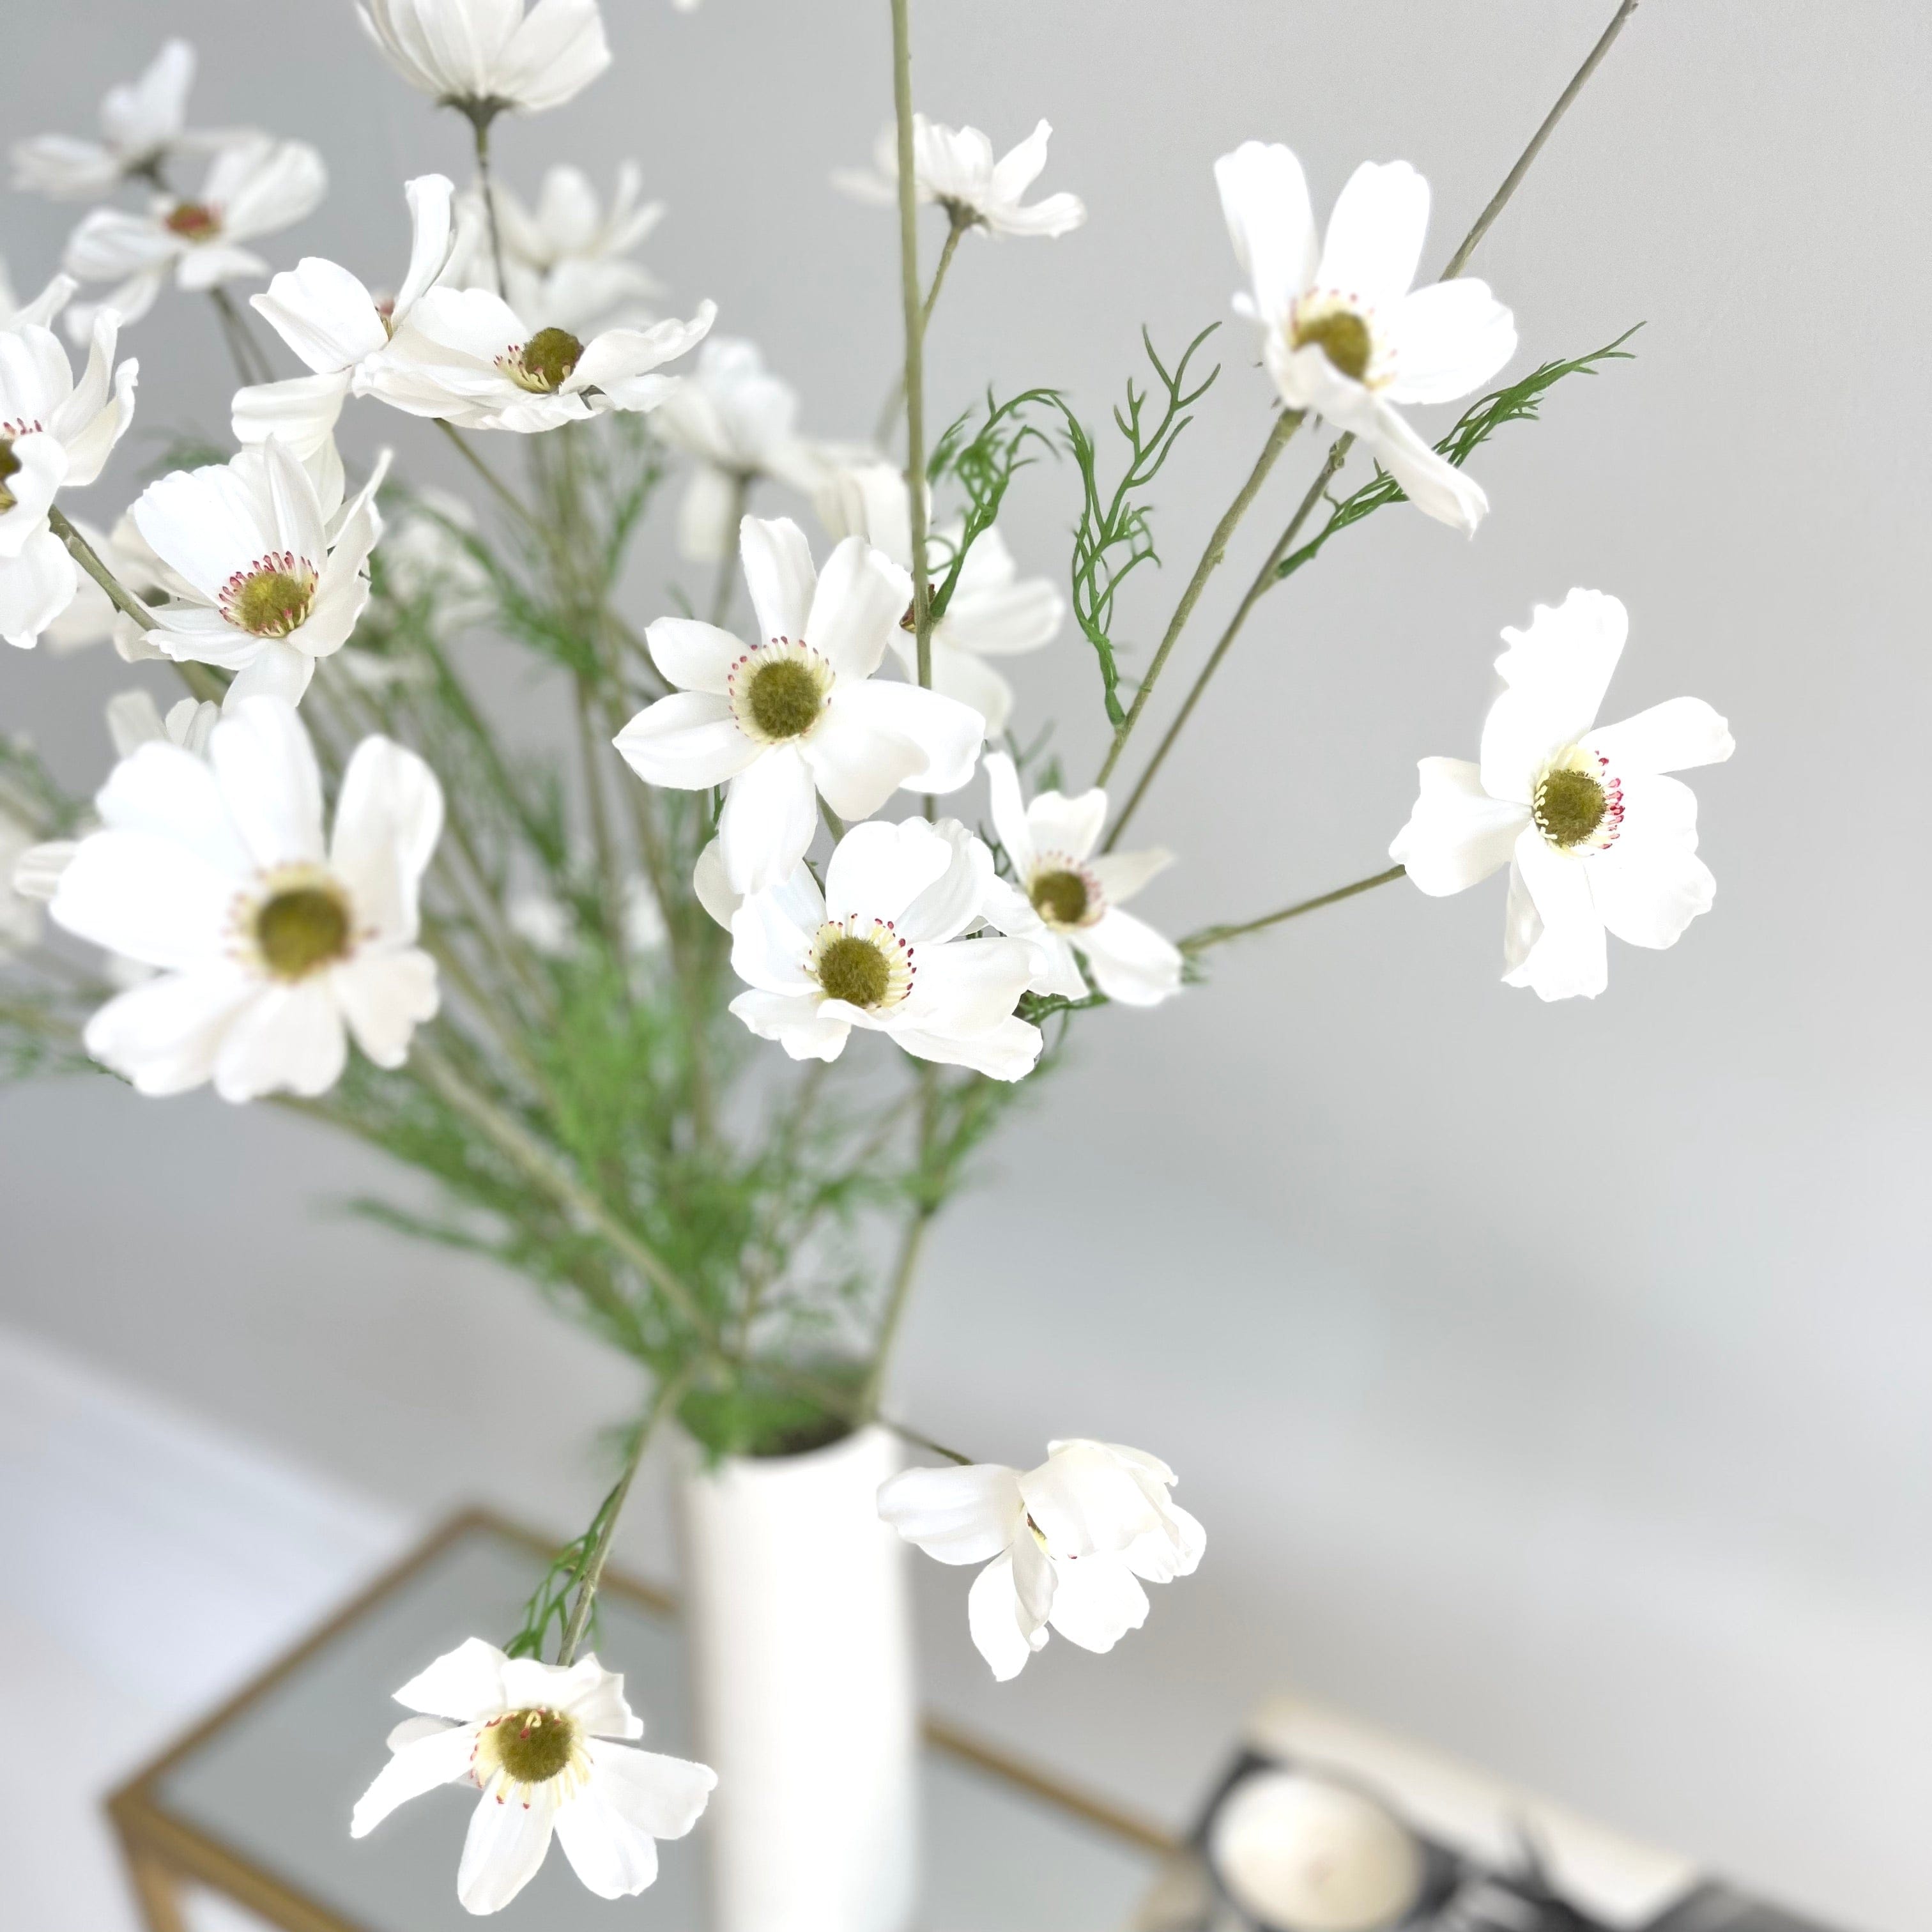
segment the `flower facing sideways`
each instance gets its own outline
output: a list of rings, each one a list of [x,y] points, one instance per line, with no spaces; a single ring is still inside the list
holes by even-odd
[[[1286,146],[1250,142],[1216,163],[1216,176],[1231,239],[1252,292],[1236,298],[1236,309],[1263,326],[1264,363],[1289,409],[1312,411],[1362,439],[1411,500],[1429,516],[1472,532],[1489,507],[1484,492],[1411,428],[1394,405],[1448,402],[1469,394],[1508,362],[1516,346],[1514,319],[1481,280],[1464,277],[1412,290],[1430,210],[1428,183],[1407,163],[1362,164],[1347,182],[1331,214],[1325,238],[1318,237],[1306,180],[1298,159]]]
[[[85,218],[68,242],[62,266],[82,282],[110,281],[116,284],[98,306],[116,310],[126,324],[146,315],[171,274],[183,290],[205,292],[232,279],[266,275],[269,265],[244,244],[290,227],[313,212],[326,193],[326,172],[320,154],[308,144],[256,135],[236,139],[216,154],[198,196],[158,195],[145,214],[112,208],[96,208]],[[83,338],[95,311],[91,306],[76,308],[69,316],[69,333]]]
[[[1031,134],[996,161],[989,137],[976,128],[950,128],[916,115],[914,128],[914,179],[918,200],[942,206],[957,226],[976,226],[992,235],[1057,237],[1082,225],[1087,216],[1079,197],[1063,191],[1028,206],[1021,200],[1046,166],[1052,125],[1042,119]],[[898,158],[896,135],[889,128],[879,136],[874,151],[875,173],[844,170],[835,175],[834,183],[855,197],[879,205],[891,205],[897,199]]]
[[[130,359],[114,366],[118,318],[104,313],[94,322],[87,363],[77,382],[63,345],[43,322],[26,322],[0,330],[0,635],[19,648],[29,647],[74,602],[80,583],[77,566],[48,523],[58,490],[94,482],[132,418],[138,364]],[[64,292],[56,289],[52,308],[36,304],[34,310],[51,320]]]
[[[659,372],[661,365],[686,353],[707,334],[716,314],[714,303],[704,301],[688,322],[669,320],[642,329],[610,328],[586,341],[554,322],[532,328],[492,291],[439,286],[429,290],[394,334],[387,351],[365,365],[358,388],[406,412],[470,428],[538,433],[612,410],[643,412],[655,409],[674,392],[680,379]]]
[[[1176,1477],[1164,1463],[1140,1450],[1088,1439],[1051,1442],[1046,1462],[1026,1473],[994,1464],[909,1470],[887,1480],[878,1491],[879,1514],[903,1537],[942,1563],[985,1564],[968,1594],[968,1624],[974,1642],[1000,1680],[1011,1679],[1047,1641],[1049,1628],[1082,1648],[1102,1653],[1144,1622],[1150,1606],[1142,1581],[1165,1582],[1196,1570],[1205,1548],[1202,1526],[1168,1498]]]
[[[1172,942],[1120,907],[1172,862],[1172,854],[1157,848],[1130,854],[1094,853],[1106,818],[1106,794],[1097,788],[1071,800],[1057,792],[1042,793],[1023,806],[1017,772],[1010,757],[996,752],[986,758],[993,824],[1014,871],[1016,884],[1000,883],[988,903],[988,916],[1000,931],[1028,943],[1036,958],[1031,991],[1078,1000],[1088,992],[1075,954],[1084,957],[1099,990],[1110,999],[1137,1006],[1156,1005],[1180,989],[1184,957]]]
[[[760,1036],[778,1040],[794,1059],[837,1059],[855,1027],[887,1034],[908,1053],[929,1061],[969,1066],[992,1078],[1016,1081],[1031,1070],[1043,1046],[1040,1030],[1013,1012],[1033,967],[1028,948],[1009,939],[962,938],[979,923],[993,877],[990,852],[956,820],[874,822],[854,826],[838,844],[826,867],[824,893],[802,864],[783,885],[748,896],[731,917],[733,968],[753,990],[738,996],[730,1010]]]
[[[103,99],[100,114],[101,137],[98,141],[56,134],[30,137],[16,142],[12,151],[15,188],[62,199],[80,199],[110,194],[125,178],[152,176],[172,152],[207,147],[220,137],[185,131],[186,100],[195,75],[195,52],[190,44],[177,38],[166,42],[137,80],[112,87]]]
[[[1598,994],[1607,983],[1606,930],[1635,945],[1667,948],[1714,899],[1714,880],[1696,853],[1696,798],[1668,772],[1726,760],[1735,747],[1725,720],[1701,699],[1673,698],[1615,725],[1597,728],[1596,715],[1625,642],[1628,618],[1620,602],[1600,592],[1574,589],[1561,607],[1537,607],[1528,630],[1503,632],[1508,647],[1496,662],[1505,686],[1484,727],[1479,764],[1442,758],[1420,760],[1420,791],[1411,817],[1389,849],[1424,892],[1445,896],[1475,884],[1508,862],[1511,872],[1505,932],[1506,982],[1532,988],[1545,1000]]]
[[[580,1880],[596,1895],[612,1900],[641,1893],[658,1876],[656,1840],[684,1837],[703,1813],[717,1775],[704,1765],[632,1748],[644,1729],[622,1696],[622,1678],[587,1655],[567,1669],[506,1654],[474,1637],[436,1660],[394,1694],[398,1702],[424,1714],[398,1726],[388,1739],[393,1756],[354,1808],[351,1836],[364,1838],[403,1802],[442,1785],[466,1783],[482,1792],[472,1816],[457,1877],[459,1900],[472,1913],[494,1913],[511,1902],[541,1867],[554,1834]]]
[[[345,1028],[376,1065],[400,1066],[414,1028],[437,1010],[435,963],[416,946],[418,885],[441,830],[443,800],[434,775],[416,754],[380,736],[363,740],[344,772],[332,838],[324,844],[320,778],[313,751],[293,709],[272,697],[235,704],[208,734],[206,758],[173,742],[146,742],[118,765],[96,800],[102,829],[85,836],[61,872],[50,915],[76,935],[159,972],[96,1012],[84,1032],[87,1051],[146,1094],[172,1094],[211,1080],[222,1098],[238,1102],[283,1090],[312,1096],[334,1084],[346,1061]]]
[[[838,545],[819,574],[803,534],[790,520],[744,518],[740,550],[760,637],[748,646],[718,628],[694,620],[662,619],[646,628],[646,642],[657,668],[676,689],[634,716],[614,740],[620,754],[646,782],[682,789],[728,786],[719,826],[722,859],[734,891],[754,892],[787,883],[812,842],[818,822],[817,796],[844,820],[870,818],[896,790],[944,794],[964,785],[974,770],[983,734],[981,718],[968,706],[928,690],[874,678],[912,595],[909,575],[883,554],[854,537]]]
[[[266,692],[296,703],[306,690],[317,660],[338,650],[350,636],[369,598],[368,557],[382,526],[374,498],[387,467],[386,454],[358,494],[345,507],[332,511],[296,455],[272,436],[260,446],[245,448],[226,464],[172,472],[148,487],[130,512],[139,533],[172,575],[181,594],[156,610],[157,623],[144,640],[174,659],[202,662],[236,670],[228,703]]]
[[[611,60],[596,0],[538,0],[526,14],[524,0],[358,0],[358,11],[365,30],[405,81],[432,98],[486,119],[498,110],[541,111],[565,104],[604,70]]]

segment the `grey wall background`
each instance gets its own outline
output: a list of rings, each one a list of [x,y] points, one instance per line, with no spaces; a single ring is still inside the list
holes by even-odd
[[[1614,715],[1689,690],[1730,714],[1740,753],[1698,781],[1718,905],[1670,955],[1617,951],[1606,998],[1552,1010],[1498,985],[1501,886],[1440,904],[1398,887],[1222,957],[1210,987],[1150,1017],[1106,1019],[944,1229],[905,1353],[903,1406],[940,1435],[1015,1460],[1068,1429],[1156,1445],[1213,1533],[1208,1564],[1108,1660],[1058,1646],[997,1692],[966,1646],[958,1577],[925,1574],[933,1695],[1039,1754],[1178,1815],[1257,1695],[1291,1682],[1485,1762],[1858,1927],[1912,1932],[1932,1919],[1932,1667],[1925,982],[1926,125],[1932,28],[1907,1],[1651,0],[1476,262],[1519,314],[1527,360],[1587,348],[1645,319],[1640,361],[1558,395],[1481,461],[1496,511],[1473,545],[1410,514],[1386,518],[1264,610],[1142,823],[1185,858],[1147,905],[1179,930],[1372,870],[1408,802],[1414,757],[1473,745],[1499,628],[1579,582],[1616,591],[1634,618]],[[383,1495],[428,1508],[481,1493],[561,1526],[596,1492],[589,1425],[622,1414],[629,1380],[512,1283],[316,1210],[380,1178],[362,1156],[267,1112],[136,1102],[104,1082],[0,1094],[4,1316],[68,1342]],[[1208,168],[1250,134],[1295,145],[1324,204],[1359,158],[1411,158],[1436,184],[1439,256],[1489,193],[1610,10],[1580,0],[922,0],[918,90],[927,110],[1014,140],[1043,112],[1057,125],[1048,181],[1088,197],[1091,225],[1057,244],[967,243],[933,343],[941,405],[995,382],[1060,382],[1099,413],[1132,364],[1142,320],[1169,344],[1225,312],[1234,279]],[[803,389],[812,429],[846,434],[868,420],[893,338],[890,220],[833,195],[827,172],[862,159],[890,106],[882,6],[712,0],[693,18],[649,0],[606,0],[618,65],[569,111],[506,130],[501,157],[514,182],[567,154],[602,174],[633,153],[672,209],[651,256],[683,302],[706,293]],[[179,30],[202,46],[200,119],[260,121],[318,142],[335,173],[328,203],[272,254],[332,254],[380,280],[403,260],[402,175],[462,164],[460,134],[380,68],[342,6],[263,0],[92,0],[9,18],[0,126],[85,129],[100,92]],[[1190,559],[1258,440],[1265,386],[1232,330],[1225,376],[1162,492],[1169,554]],[[0,665],[0,718],[34,730],[78,781],[101,764],[98,704],[126,668],[43,655]],[[177,298],[137,329],[145,427],[220,423],[226,382],[201,314]],[[1028,702],[1071,718],[1076,769],[1096,740],[1090,668],[1072,642],[1022,669]],[[0,243],[25,285],[53,266],[69,212],[0,200]],[[582,1390],[584,1417],[503,1424],[510,1379]],[[1029,565],[1054,568],[1064,496],[1038,495],[1015,541]],[[428,436],[364,412],[350,433],[432,473]],[[1222,586],[1229,596],[1302,484],[1280,478]],[[632,1553],[662,1560],[661,1526],[643,1520]]]

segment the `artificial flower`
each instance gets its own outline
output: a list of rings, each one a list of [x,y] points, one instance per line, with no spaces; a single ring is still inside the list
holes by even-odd
[[[597,1896],[614,1899],[641,1893],[658,1876],[657,1840],[682,1838],[700,1816],[718,1778],[707,1766],[632,1748],[645,1728],[622,1696],[623,1678],[587,1654],[567,1668],[510,1657],[473,1637],[437,1659],[394,1694],[396,1702],[424,1714],[399,1724],[388,1738],[392,1756],[355,1806],[350,1833],[362,1838],[402,1803],[442,1785],[466,1783],[483,1793],[472,1815],[457,1880],[460,1902],[472,1913],[492,1913],[508,1904],[542,1867],[554,1834],[579,1879]]]
[[[1200,1523],[1168,1498],[1176,1477],[1162,1462],[1138,1450],[1083,1438],[1050,1442],[1046,1462],[1028,1472],[992,1464],[908,1470],[888,1480],[878,1491],[878,1514],[902,1535],[938,1561],[952,1564],[986,1564],[968,1593],[968,1623],[973,1640],[999,1680],[1015,1677],[1053,1630],[1082,1648],[1102,1653],[1144,1621],[1150,1606],[1142,1580],[1165,1582],[1195,1570],[1205,1547]]]
[[[664,321],[644,329],[609,328],[586,342],[554,322],[532,329],[500,298],[488,289],[430,289],[394,333],[387,352],[365,367],[364,391],[412,414],[442,419],[459,427],[536,434],[610,410],[650,411],[674,392],[679,378],[658,372],[661,364],[685,354],[709,332],[716,310],[707,300],[689,322]]]
[[[1001,884],[988,901],[988,917],[1001,931],[1030,945],[1036,962],[1030,990],[1075,1000],[1086,997],[1088,987],[1075,955],[1084,958],[1098,989],[1110,1000],[1136,1006],[1153,1006],[1178,992],[1182,983],[1183,955],[1171,941],[1120,907],[1172,862],[1172,854],[1158,848],[1131,853],[1094,852],[1106,819],[1106,794],[1096,788],[1070,800],[1056,790],[1042,793],[1024,805],[1014,761],[1005,753],[990,753],[986,759],[993,824],[1014,872],[1016,885]]]
[[[118,318],[103,313],[92,326],[87,364],[76,382],[66,350],[44,322],[28,321],[0,330],[0,635],[16,647],[28,648],[72,603],[79,585],[79,568],[48,521],[58,492],[94,482],[132,418],[138,366],[132,358],[114,365]]]
[[[957,226],[977,227],[992,235],[1057,237],[1081,226],[1087,218],[1084,204],[1073,194],[1059,193],[1028,206],[1021,200],[1045,167],[1052,126],[1042,118],[1031,134],[996,161],[989,137],[976,128],[950,128],[915,115],[914,134],[914,180],[918,200],[940,204]],[[834,175],[835,183],[856,198],[882,206],[896,203],[898,175],[896,136],[890,128],[881,133],[874,149],[875,172],[844,170]]]
[[[206,148],[226,136],[188,133],[185,128],[186,103],[195,72],[196,56],[191,44],[177,38],[166,42],[137,81],[112,86],[104,98],[99,114],[103,138],[98,141],[54,134],[16,141],[11,151],[16,188],[64,200],[106,195],[128,177],[155,178],[162,164],[175,152]]]
[[[156,625],[143,641],[175,660],[206,662],[237,672],[227,696],[230,704],[266,692],[296,703],[307,688],[317,660],[335,652],[347,640],[369,598],[368,558],[382,527],[375,498],[389,461],[386,452],[358,496],[339,512],[322,499],[307,469],[273,436],[259,446],[244,448],[226,464],[171,472],[148,488],[130,512],[136,527],[182,592],[154,610]]]
[[[505,284],[497,289],[496,250],[480,184],[466,192],[458,202],[458,242],[445,281],[456,287],[483,287],[502,294],[519,314],[542,314],[550,323],[584,337],[608,326],[641,326],[655,319],[650,304],[660,285],[631,254],[656,226],[664,211],[661,201],[643,202],[641,172],[634,160],[620,164],[608,208],[584,171],[566,164],[546,170],[534,206],[527,206],[508,188],[499,183],[493,190]]]
[[[634,716],[614,740],[621,755],[646,782],[685,790],[728,786],[719,827],[722,854],[733,890],[742,894],[785,884],[809,847],[818,822],[817,796],[843,819],[869,818],[896,790],[943,794],[963,787],[973,773],[982,736],[982,720],[970,707],[932,692],[874,678],[911,595],[910,580],[902,568],[856,537],[839,544],[818,573],[804,535],[790,520],[744,518],[740,550],[759,634],[752,644],[698,620],[664,618],[646,628],[646,641],[660,674],[676,689]]]
[[[365,30],[405,81],[433,98],[485,120],[500,110],[534,112],[563,104],[601,74],[611,60],[596,0],[539,0],[525,13],[524,0],[358,0],[358,12]]]
[[[46,643],[58,654],[112,640],[124,660],[131,662],[162,655],[140,641],[144,634],[135,620],[121,611],[91,576],[79,572],[74,599],[41,632]],[[140,599],[152,599],[163,591],[161,574],[145,544],[124,514],[110,534],[78,517],[70,518],[75,529],[118,584]]]
[[[1495,664],[1507,687],[1489,712],[1478,763],[1436,757],[1420,760],[1418,800],[1389,850],[1424,893],[1446,896],[1476,884],[1508,862],[1511,874],[1505,926],[1505,982],[1533,988],[1544,1000],[1598,994],[1607,983],[1606,930],[1634,945],[1667,948],[1713,901],[1715,880],[1697,854],[1696,795],[1669,772],[1726,760],[1735,748],[1726,721],[1702,700],[1680,696],[1606,728],[1594,720],[1627,638],[1628,613],[1616,598],[1580,588],[1558,607],[1537,606],[1528,630],[1504,629],[1505,650]]]
[[[1428,183],[1407,162],[1359,166],[1336,201],[1324,238],[1318,236],[1302,166],[1287,147],[1250,141],[1216,163],[1216,177],[1234,250],[1252,289],[1236,299],[1237,310],[1263,326],[1264,362],[1288,409],[1312,411],[1362,439],[1411,500],[1429,516],[1472,532],[1489,507],[1484,492],[1411,428],[1395,404],[1447,403],[1469,394],[1508,362],[1517,344],[1514,319],[1480,279],[1464,277],[1413,289],[1431,202]]]
[[[185,291],[208,291],[231,279],[267,275],[269,265],[244,244],[288,228],[314,211],[326,193],[327,175],[320,154],[305,142],[251,135],[232,140],[215,154],[199,194],[190,199],[160,194],[146,213],[100,207],[88,214],[69,239],[62,266],[82,283],[109,281],[116,284],[99,304],[75,308],[68,317],[69,332],[80,340],[99,308],[112,308],[128,323],[146,314],[170,277]]]
[[[981,714],[989,738],[1003,733],[1011,716],[1016,695],[1006,678],[985,659],[1029,653],[1052,641],[1064,623],[1066,604],[1055,586],[1046,578],[1020,579],[1016,562],[996,527],[983,532],[968,550],[944,610],[932,628],[931,688],[968,704]],[[821,520],[834,538],[859,534],[909,568],[911,552],[910,504],[902,470],[889,461],[870,460],[833,468],[822,477],[814,495]],[[929,569],[934,585],[944,582],[963,537],[963,526],[956,523],[932,532]],[[910,675],[916,676],[917,650],[915,634],[903,624],[892,639],[893,649]]]
[[[778,1041],[794,1059],[836,1060],[854,1027],[883,1033],[920,1059],[969,1066],[995,1079],[1017,1081],[1033,1067],[1043,1044],[1040,1030],[1013,1013],[1033,968],[1026,946],[1009,939],[962,938],[979,922],[993,878],[991,853],[956,821],[912,819],[898,824],[876,821],[854,826],[838,843],[826,866],[824,892],[802,864],[782,884],[746,896],[731,920],[733,968],[752,989],[733,1000],[730,1009],[756,1035]]]
[[[76,291],[79,285],[72,277],[56,274],[30,302],[20,301],[9,275],[4,258],[0,258],[0,330],[16,330],[27,325],[49,326]]]
[[[321,779],[310,742],[291,706],[263,696],[232,703],[208,734],[206,758],[176,743],[145,742],[117,765],[96,800],[102,828],[84,837],[61,874],[50,913],[66,930],[160,972],[95,1012],[83,1034],[88,1052],[146,1094],[176,1094],[209,1081],[231,1102],[283,1090],[314,1096],[334,1084],[346,1061],[346,1028],[370,1060],[388,1068],[403,1064],[413,1029],[437,1010],[435,962],[417,947],[418,884],[441,830],[443,800],[434,775],[417,754],[379,736],[362,742],[343,774],[332,839],[324,845]]]
[[[660,411],[655,425],[664,440],[693,459],[679,515],[678,541],[680,554],[688,560],[716,562],[728,556],[736,537],[746,494],[758,482],[776,479],[805,489],[817,479],[820,465],[795,431],[799,399],[792,388],[766,368],[758,349],[749,341],[713,337],[701,350],[694,372]]]
[[[344,398],[367,391],[370,364],[387,350],[392,335],[445,270],[454,247],[453,186],[446,176],[429,174],[405,182],[412,230],[410,256],[403,281],[392,296],[375,294],[349,270],[326,258],[304,256],[295,269],[279,273],[250,302],[313,374],[242,389],[233,399],[233,425],[237,440],[248,445],[275,436],[308,463],[329,448]]]

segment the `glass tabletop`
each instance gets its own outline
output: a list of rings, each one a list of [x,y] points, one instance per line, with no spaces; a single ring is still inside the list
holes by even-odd
[[[363,1932],[457,1932],[475,1923],[457,1903],[454,1878],[474,1792],[454,1786],[412,1802],[360,1842],[348,1837],[350,1810],[383,1761],[383,1738],[404,1714],[390,1694],[430,1659],[473,1634],[514,1629],[544,1559],[505,1530],[479,1522],[466,1527],[151,1780],[148,1796],[159,1808],[304,1899]],[[920,1765],[925,1838],[922,1932],[1114,1932],[1128,1922],[1160,1863],[1154,1850],[941,1746],[928,1744]],[[703,1932],[702,1825],[692,1838],[662,1846],[662,1874],[653,1888],[619,1909],[585,1892],[556,1854],[496,1922],[558,1932],[625,1924],[644,1932]],[[626,1676],[627,1698],[645,1718],[648,1747],[682,1755],[694,1753],[682,1633],[675,1617],[619,1588],[608,1588],[602,1601],[597,1654]]]

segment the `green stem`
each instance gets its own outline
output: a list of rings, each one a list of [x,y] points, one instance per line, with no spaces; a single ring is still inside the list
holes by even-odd
[[[1094,783],[1103,787],[1110,778],[1208,582],[1224,558],[1227,546],[1281,453],[1304,419],[1300,412],[1285,410],[1277,415],[1250,473],[1217,524],[1176,608],[1126,716],[1118,729]]]
[[[115,608],[134,620],[144,632],[158,628],[158,621],[151,610],[122,584],[57,505],[50,506],[47,513],[50,526],[84,571],[106,595]]]
[[[1246,922],[1207,928],[1181,940],[1180,950],[1190,955],[1352,898],[1405,876],[1405,867],[1399,866]]]
[[[531,520],[528,508],[473,448],[455,426],[443,418],[436,418],[436,426],[454,445],[464,458],[510,512],[527,525]]]
[[[246,388],[272,381],[272,371],[262,351],[250,332],[245,319],[226,288],[218,285],[209,290],[210,298],[217,311],[242,385]]]
[[[894,98],[897,139],[902,295],[904,335],[904,382],[907,423],[906,480],[909,499],[917,682],[923,688],[932,686],[932,614],[928,574],[923,338],[926,307],[919,275],[909,0],[890,0],[893,48]]]
[[[928,328],[940,293],[962,236],[974,224],[970,213],[956,206],[952,211],[950,224],[935,272],[922,301],[922,334]],[[895,381],[875,429],[874,440],[883,446],[895,427],[906,396],[903,375]]]
[[[739,566],[739,530],[748,507],[751,478],[741,472],[734,478],[732,505],[725,552],[720,562],[710,608],[710,622],[716,628],[725,628],[734,597]]]
[[[497,208],[490,164],[490,129],[496,110],[493,104],[481,103],[466,106],[464,110],[471,120],[480,188],[485,208],[498,296],[507,298],[507,282]]]

